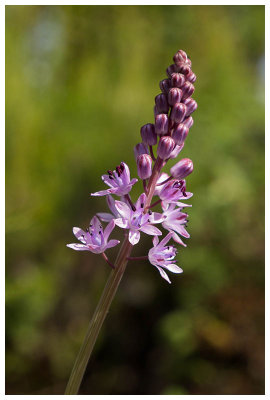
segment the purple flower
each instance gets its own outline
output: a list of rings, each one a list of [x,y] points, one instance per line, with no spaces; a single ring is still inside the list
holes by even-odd
[[[178,235],[178,234],[186,238],[190,237],[189,233],[186,231],[185,227],[188,221],[187,220],[188,214],[182,212],[181,209],[185,207],[175,208],[177,204],[162,204],[163,214],[154,212],[151,216],[156,223],[161,222],[163,227],[172,233],[172,237],[174,241],[186,247],[186,245]],[[183,205],[186,206],[192,206],[190,205]]]
[[[150,221],[150,217],[149,213],[144,213],[144,207],[146,199],[147,198],[144,192],[137,201],[135,206],[136,210],[134,211],[125,203],[121,201],[115,201],[115,206],[117,210],[121,217],[114,220],[116,225],[124,229],[129,229],[129,240],[132,245],[134,245],[138,243],[140,239],[140,231],[150,235],[161,235],[162,233],[159,229],[153,226]]]
[[[154,247],[149,250],[148,257],[150,263],[156,267],[159,271],[162,278],[171,283],[170,279],[166,273],[163,269],[164,268],[174,273],[180,273],[184,271],[175,264],[174,265],[173,261],[176,255],[176,249],[172,246],[165,246],[172,236],[174,234],[170,233],[160,242],[160,244],[157,236],[154,237],[153,240]]]
[[[99,220],[95,215],[91,221],[88,229],[85,231],[77,227],[73,227],[73,232],[77,239],[83,243],[77,243],[67,244],[67,246],[75,250],[80,251],[90,251],[96,254],[103,253],[107,249],[115,246],[120,243],[118,240],[108,240],[109,236],[114,228],[115,227],[115,223],[112,219],[105,229],[104,232]]]
[[[100,192],[91,193],[92,196],[102,196],[111,194],[115,194],[121,196],[127,194],[131,191],[132,187],[138,180],[134,178],[130,181],[130,172],[128,166],[124,162],[120,162],[122,163],[116,167],[115,171],[108,171],[108,175],[102,175],[102,179],[110,188],[110,189],[99,191]]]
[[[177,180],[173,179],[163,185],[161,191],[159,192],[159,196],[163,203],[176,203],[180,200],[186,199],[184,200],[186,200],[193,196],[194,195],[190,192],[186,192],[186,189],[185,180]]]

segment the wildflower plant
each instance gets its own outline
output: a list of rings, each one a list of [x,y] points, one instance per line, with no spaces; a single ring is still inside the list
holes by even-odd
[[[90,195],[93,196],[106,196],[109,212],[101,212],[92,218],[89,226],[85,231],[77,227],[73,227],[73,232],[78,242],[66,245],[74,250],[81,251],[89,251],[102,256],[112,269],[111,273],[88,329],[87,333],[73,368],[65,394],[77,394],[90,356],[99,332],[127,265],[128,261],[148,260],[159,272],[162,278],[171,283],[167,272],[180,274],[184,271],[177,265],[176,257],[177,251],[174,245],[168,243],[171,241],[186,247],[183,238],[189,238],[189,234],[186,229],[188,214],[183,210],[192,205],[184,203],[193,196],[187,191],[185,178],[193,171],[193,162],[186,157],[171,166],[169,175],[161,171],[166,164],[178,157],[185,144],[186,139],[193,124],[193,119],[191,115],[197,108],[197,102],[192,98],[196,77],[191,68],[191,62],[184,50],[179,50],[173,57],[174,63],[166,69],[168,77],[160,82],[161,93],[155,97],[154,115],[155,123],[148,123],[141,127],[141,142],[134,147],[138,176],[142,183],[143,192],[134,203],[130,193],[134,185],[139,183],[137,178],[131,178],[128,165],[123,161],[113,170],[108,170],[106,174],[102,175],[102,180],[107,187]],[[131,253],[134,246],[138,244],[143,234],[153,236],[153,247],[149,249],[148,255],[139,257],[132,257]],[[116,259],[113,263],[106,253],[108,249],[119,245],[121,241],[109,238],[116,226],[124,231],[122,244]],[[162,238],[163,233],[160,227],[167,231]],[[104,229],[102,223],[108,224]]]

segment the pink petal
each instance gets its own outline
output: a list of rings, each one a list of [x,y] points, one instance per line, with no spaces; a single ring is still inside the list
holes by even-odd
[[[171,282],[168,276],[165,271],[161,268],[157,266],[156,267],[159,271],[162,278],[165,279],[168,283],[172,283]]]
[[[108,185],[110,187],[116,187],[117,185],[115,181],[115,180],[110,178],[109,175],[102,175],[102,177],[101,177],[104,183]]]
[[[73,227],[73,233],[77,239],[83,242],[86,242],[83,236],[86,236],[86,232],[81,229],[77,227]]]
[[[134,231],[130,230],[129,233],[129,242],[133,245],[137,244],[139,242],[140,238],[140,232],[138,231]]]
[[[161,224],[167,229],[171,229],[178,233],[179,234],[186,238],[189,238],[190,236],[190,235],[187,231],[183,226],[183,225],[178,224],[169,222],[167,223],[168,222]]]
[[[117,211],[115,207],[115,202],[114,198],[110,195],[108,195],[107,198],[107,202],[108,206],[113,214],[115,215]]]
[[[107,222],[111,221],[114,217],[112,214],[108,213],[97,213],[97,215],[102,221]]]
[[[101,224],[97,216],[95,216],[91,219],[90,224],[90,228],[91,226],[94,232],[95,234],[95,232],[99,232],[102,227],[101,228]]]
[[[102,196],[116,193],[117,192],[117,188],[112,188],[110,189],[104,190],[93,193],[91,193],[91,196]]]
[[[169,232],[161,241],[159,244],[160,247],[165,247],[165,246],[167,243],[171,238],[173,234],[171,233],[173,232]]]
[[[157,246],[157,245],[159,242],[158,236],[155,236],[153,239],[153,245],[156,246]]]
[[[138,183],[138,179],[136,178],[134,178],[130,181],[130,185],[128,186],[133,186],[137,181]]]
[[[145,204],[146,198],[146,194],[144,193],[142,193],[139,197],[135,205],[137,211],[138,210],[141,208],[143,209]]]
[[[115,226],[115,221],[113,220],[112,219],[106,227],[104,231],[104,242],[106,243],[109,237],[109,236],[114,228]]]
[[[172,237],[175,242],[184,246],[184,247],[188,247],[187,246],[178,235],[174,232],[173,233],[172,231],[173,235]]]
[[[115,201],[115,206],[120,215],[124,218],[125,218],[129,219],[131,215],[132,210],[130,208],[126,203],[119,201]]]
[[[155,212],[153,212],[150,216],[149,214],[149,218],[151,222],[152,223],[160,223],[164,221],[164,217],[163,214]]]
[[[185,199],[183,200],[191,198],[193,195],[194,194],[190,192],[186,192],[186,196],[182,196],[178,199]]]
[[[78,243],[73,243],[71,244],[67,244],[66,246],[74,250],[81,251],[90,251],[89,247],[85,245]]]
[[[181,202],[178,202],[174,204],[180,208],[191,207],[193,206],[189,204],[185,204]]]
[[[111,248],[119,244],[121,242],[118,240],[111,240],[107,243],[106,248]]]
[[[183,271],[182,269],[175,264],[170,264],[166,266],[164,264],[163,268],[165,268],[170,271],[174,273],[182,273]]]
[[[122,178],[125,183],[129,183],[130,181],[130,173],[129,168],[126,163],[123,162],[124,168],[123,173],[122,171],[123,178]]]
[[[162,232],[156,227],[152,225],[148,224],[143,226],[139,229],[142,231],[147,234],[152,235],[162,235]]]
[[[126,229],[130,228],[129,227],[129,221],[127,219],[123,218],[119,218],[114,220],[115,224],[121,228]]]

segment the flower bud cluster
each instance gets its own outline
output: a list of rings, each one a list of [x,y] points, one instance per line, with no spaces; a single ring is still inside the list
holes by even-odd
[[[191,97],[195,91],[194,83],[196,80],[196,76],[191,68],[191,62],[187,55],[183,50],[179,50],[173,57],[174,64],[170,65],[166,71],[169,78],[161,80],[159,84],[161,91],[155,98],[154,114],[155,122],[144,125],[141,129],[141,133],[142,143],[135,146],[134,150],[136,159],[139,177],[145,175],[143,171],[145,167],[142,163],[142,157],[137,161],[138,156],[142,155],[143,143],[147,148],[149,145],[149,151],[145,150],[145,154],[149,154],[155,162],[152,146],[158,144],[157,149],[157,156],[161,159],[166,161],[177,157],[183,148],[190,129],[193,124],[193,117],[190,115],[197,109],[197,102]],[[149,156],[144,158],[148,160]],[[150,160],[148,163],[150,169]],[[137,148],[140,148],[140,153]]]

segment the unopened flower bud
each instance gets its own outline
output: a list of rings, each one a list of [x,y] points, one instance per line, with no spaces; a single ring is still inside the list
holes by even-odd
[[[157,114],[155,118],[155,131],[157,135],[163,135],[167,134],[168,130],[168,115],[166,114]]]
[[[186,106],[186,116],[188,116],[192,113],[197,109],[197,104],[195,100],[191,98],[186,98],[188,99],[184,99],[183,101]]]
[[[170,84],[171,82],[171,87],[174,87],[181,88],[185,82],[185,76],[183,74],[177,73],[172,73],[171,75]]]
[[[185,99],[191,96],[194,92],[195,88],[193,84],[188,81],[186,81],[184,85],[183,85],[181,89],[182,89],[183,95],[183,99]]]
[[[192,117],[190,116],[186,118],[185,118],[182,123],[188,128],[192,127],[192,126],[194,122]]]
[[[149,123],[141,127],[141,135],[143,143],[144,143],[147,145],[152,146],[156,144],[157,142],[157,136],[155,132],[155,128],[154,124],[151,124]]]
[[[174,55],[173,59],[175,63],[186,63],[188,58],[186,52],[182,50],[178,50],[176,54]]]
[[[187,158],[184,158],[176,164],[170,169],[171,176],[176,179],[182,179],[189,175],[193,170],[193,164],[191,160]]]
[[[155,97],[155,101],[158,112],[163,113],[168,113],[169,109],[169,107],[166,94],[162,93]]]
[[[196,80],[196,76],[191,70],[186,76],[186,78],[189,82],[194,83]]]
[[[176,145],[174,149],[170,155],[170,159],[173,159],[177,157],[183,148],[184,147],[184,143],[180,144],[182,145]]]
[[[145,143],[138,143],[134,148],[134,153],[136,160],[138,156],[142,154],[149,154],[148,148]]]
[[[138,176],[142,179],[146,179],[150,177],[152,173],[152,158],[147,154],[142,154],[137,157],[137,168]]]
[[[189,130],[185,124],[181,123],[174,128],[172,133],[172,137],[177,145],[181,145],[185,140],[188,134]]]
[[[189,74],[191,70],[190,65],[187,63],[178,63],[176,66],[177,72],[179,72],[185,75]]]
[[[165,79],[161,81],[160,81],[159,85],[162,92],[166,94],[167,94],[167,93],[169,90],[171,86],[170,80],[169,79]]]
[[[168,101],[170,105],[170,106],[174,106],[174,104],[179,103],[181,102],[182,94],[182,90],[176,87],[172,88],[171,88],[168,93]]]
[[[175,65],[177,64],[173,64],[169,66],[166,70],[166,72],[169,78],[170,78],[173,73],[179,72],[178,70],[180,69]]]
[[[160,113],[157,108],[155,104],[154,109],[154,116],[159,115],[157,114],[161,114]]]
[[[157,155],[162,159],[168,159],[175,146],[175,143],[173,139],[169,136],[164,136],[163,138],[162,136],[158,144],[157,151]]]
[[[176,103],[173,107],[170,116],[171,120],[172,120],[177,123],[181,123],[185,117],[187,110],[187,108],[185,104],[181,103]]]

